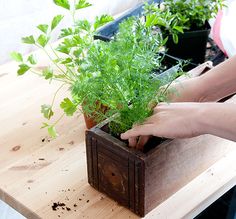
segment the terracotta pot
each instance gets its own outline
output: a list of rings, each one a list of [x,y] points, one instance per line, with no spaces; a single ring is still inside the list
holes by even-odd
[[[96,113],[92,113],[89,115],[85,113],[84,114],[84,118],[87,129],[89,129],[97,125],[98,124],[97,122]],[[98,112],[105,114],[108,109],[108,107],[98,103],[97,101],[96,103],[97,107],[96,107]],[[82,104],[84,105],[87,103]],[[100,120],[99,122],[101,122]],[[83,107],[82,108],[83,110]]]
[[[89,129],[97,125],[97,123],[94,118],[88,115],[84,114],[84,118],[87,129]]]

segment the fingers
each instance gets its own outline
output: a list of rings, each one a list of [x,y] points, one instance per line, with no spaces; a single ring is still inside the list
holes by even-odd
[[[143,149],[144,146],[148,141],[151,136],[149,135],[147,136],[140,136],[138,142],[136,146],[137,149]]]
[[[130,137],[132,138],[128,138],[129,146],[132,147],[136,147],[137,143],[137,137]]]
[[[130,138],[134,138],[133,137],[137,138],[139,136],[146,135],[144,136],[152,135],[153,133],[154,128],[152,124],[145,124],[143,125],[137,126],[129,130],[122,134],[121,135],[121,139],[126,140]]]

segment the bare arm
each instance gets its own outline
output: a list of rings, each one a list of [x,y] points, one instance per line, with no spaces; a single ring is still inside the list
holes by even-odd
[[[171,102],[204,102],[217,101],[236,92],[236,56],[235,56],[220,64],[201,76],[196,78],[186,80],[182,82],[173,84],[172,88],[173,92],[170,96]]]

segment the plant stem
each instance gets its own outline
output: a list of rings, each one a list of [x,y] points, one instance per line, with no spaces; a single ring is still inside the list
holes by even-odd
[[[54,126],[65,116],[65,113],[64,113],[51,125]]]
[[[65,83],[61,85],[57,90],[54,95],[51,105],[52,107],[54,105],[55,99],[58,93],[61,89],[66,83]]]
[[[49,54],[46,49],[36,44],[35,45],[44,51],[48,57],[52,62],[61,72],[68,80],[74,82],[74,80],[72,78],[68,77],[68,76],[64,70],[55,62]]]

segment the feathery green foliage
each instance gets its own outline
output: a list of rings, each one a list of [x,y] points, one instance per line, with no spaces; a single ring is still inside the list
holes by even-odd
[[[36,61],[31,54],[25,61],[20,53],[13,52],[12,57],[20,63],[19,66],[18,75],[22,75],[29,71],[37,74],[50,82],[53,80],[60,80],[62,84],[57,91],[54,96],[51,104],[43,104],[41,111],[47,120],[54,116],[53,108],[55,99],[58,92],[64,85],[68,85],[71,91],[71,97],[65,97],[60,106],[66,116],[72,116],[76,111],[80,109],[79,105],[83,106],[83,113],[94,116],[98,123],[106,118],[111,118],[111,128],[112,132],[118,134],[132,127],[133,124],[143,122],[152,112],[150,106],[150,102],[157,102],[165,100],[165,93],[162,89],[158,89],[164,84],[173,82],[174,76],[165,80],[162,80],[152,72],[160,67],[163,57],[158,53],[167,41],[162,38],[161,34],[153,32],[153,24],[147,24],[148,21],[133,17],[126,20],[120,24],[119,30],[115,38],[109,42],[105,42],[98,40],[94,40],[94,35],[99,27],[112,20],[110,16],[104,15],[97,17],[95,23],[92,24],[86,20],[75,21],[75,16],[76,10],[90,6],[90,4],[84,0],[77,0],[72,8],[66,0],[53,0],[57,5],[71,11],[75,23],[70,27],[62,29],[58,37],[61,40],[59,45],[55,48],[50,46],[50,37],[52,32],[58,25],[63,18],[63,14],[55,16],[50,24],[41,24],[36,27],[41,31],[39,37],[31,36],[22,38],[24,43],[33,44],[43,50],[49,57],[52,63],[48,67],[36,72],[34,68]],[[53,137],[57,136],[55,126],[62,116],[57,121],[52,124],[44,123],[42,128],[47,128],[49,133]],[[54,57],[50,56],[48,50],[54,53]]]

